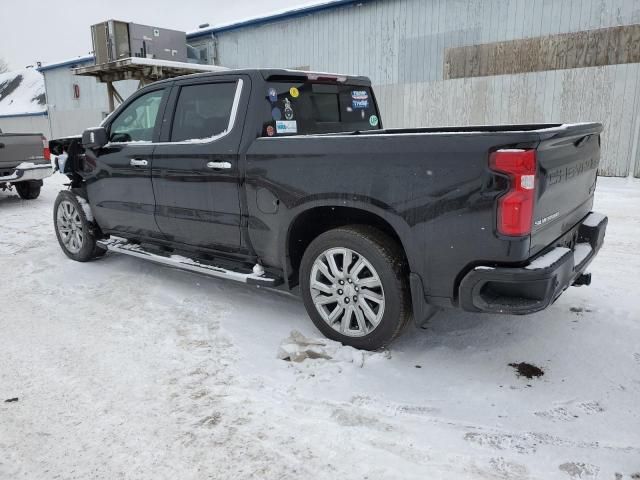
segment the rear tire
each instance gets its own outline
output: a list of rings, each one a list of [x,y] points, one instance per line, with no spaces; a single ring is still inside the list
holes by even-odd
[[[60,191],[55,201],[53,218],[56,234],[59,244],[65,254],[70,258],[76,261],[85,262],[104,255],[106,250],[96,244],[96,229],[94,225],[88,221],[83,209],[74,194],[69,191]]]
[[[40,195],[41,187],[41,183],[37,181],[26,181],[15,183],[14,185],[18,194],[22,199],[29,200],[36,199]]]
[[[408,282],[408,270],[401,247],[391,238],[377,229],[362,224],[333,229],[320,235],[309,245],[303,256],[300,269],[301,292],[307,312],[318,329],[329,338],[360,349],[373,350],[386,346],[398,336],[411,318],[411,300]]]

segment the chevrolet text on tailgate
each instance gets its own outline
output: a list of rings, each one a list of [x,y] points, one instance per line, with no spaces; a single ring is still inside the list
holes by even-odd
[[[208,275],[257,285],[299,290],[313,323],[328,337],[359,348],[375,349],[390,343],[413,317],[419,325],[444,306],[475,312],[526,314],[545,309],[570,285],[589,285],[591,275],[584,273],[603,243],[608,218],[591,211],[600,153],[600,123],[399,129],[385,129],[368,78],[271,69],[227,71],[182,77],[145,86],[122,105],[99,127],[86,130],[80,142],[70,144],[64,171],[71,180],[70,190],[59,192],[53,218],[59,243],[66,255],[79,262],[94,259],[109,250]]]

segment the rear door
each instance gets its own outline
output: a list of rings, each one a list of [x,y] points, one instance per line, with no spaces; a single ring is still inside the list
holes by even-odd
[[[534,223],[531,238],[531,255],[539,252],[567,232],[591,211],[596,183],[597,172],[600,159],[600,134],[602,126],[596,123],[567,125],[540,131],[542,139],[537,149],[538,176],[537,195],[533,218]]]
[[[161,236],[154,217],[154,199],[151,181],[151,161],[155,146],[153,142],[158,138],[162,115],[169,89],[162,86],[146,91],[131,99],[127,103],[106,126],[109,136],[109,143],[102,148],[92,152],[87,152],[87,161],[93,164],[94,171],[87,181],[88,196],[97,221],[104,231],[125,233],[138,237],[157,237]]]
[[[230,75],[212,78],[190,79],[177,82],[173,88],[162,134],[162,141],[154,151],[152,176],[156,205],[156,222],[166,238],[174,242],[203,248],[235,252],[241,249],[241,220],[238,154],[243,125],[243,116],[237,112],[245,110],[249,91],[249,81],[247,77]]]

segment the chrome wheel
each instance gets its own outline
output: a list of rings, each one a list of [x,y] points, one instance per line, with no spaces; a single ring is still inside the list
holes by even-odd
[[[311,270],[310,281],[311,297],[316,309],[322,318],[331,328],[344,335],[352,337],[359,337],[371,333],[379,324],[384,313],[385,303],[384,292],[380,277],[370,262],[362,255],[348,248],[331,248],[319,255],[314,262]]]
[[[82,248],[84,240],[84,235],[82,219],[74,204],[67,200],[63,200],[59,205],[56,215],[56,226],[63,244],[68,251],[74,254],[79,252]]]

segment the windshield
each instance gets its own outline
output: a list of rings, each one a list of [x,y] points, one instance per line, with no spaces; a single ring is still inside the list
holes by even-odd
[[[381,129],[379,116],[370,87],[318,83],[308,82],[267,82],[267,90],[264,94],[265,102],[264,118],[262,135],[267,137],[328,133],[349,132],[359,130]]]

